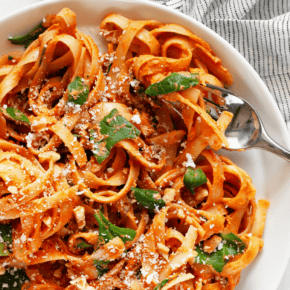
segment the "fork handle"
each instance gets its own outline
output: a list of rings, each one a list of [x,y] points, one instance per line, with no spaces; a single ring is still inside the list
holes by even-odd
[[[273,153],[287,160],[288,161],[290,161],[290,151],[286,149],[277,143],[263,130],[261,135],[259,139],[255,144],[253,147],[257,147]]]

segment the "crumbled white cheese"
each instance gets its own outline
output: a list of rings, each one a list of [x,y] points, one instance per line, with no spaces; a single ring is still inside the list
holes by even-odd
[[[16,194],[18,193],[18,190],[16,186],[9,186],[8,189],[9,192]]]
[[[140,116],[136,114],[137,115],[134,115],[132,116],[131,121],[135,122],[136,124],[140,124],[141,122]]]
[[[188,153],[186,153],[186,156],[187,160],[185,164],[186,167],[190,167],[195,168],[196,166],[196,165],[193,160],[192,156]]]

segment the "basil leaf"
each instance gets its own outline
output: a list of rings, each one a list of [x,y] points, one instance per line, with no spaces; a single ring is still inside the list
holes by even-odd
[[[3,240],[4,241],[0,243],[0,256],[9,256],[9,248],[12,244],[12,228],[11,224],[0,224],[0,237],[2,238],[1,241]]]
[[[47,28],[43,27],[41,22],[29,32],[26,35],[18,37],[9,37],[8,39],[12,44],[17,45],[25,45],[25,48],[27,48],[33,41],[37,39],[39,35],[43,33]]]
[[[8,55],[8,60],[10,61],[14,59],[11,55]]]
[[[135,238],[136,234],[136,231],[132,229],[126,228],[121,228],[110,223],[105,217],[102,212],[98,210],[96,214],[94,215],[97,221],[99,226],[99,230],[98,245],[101,244],[107,243],[115,237],[120,237],[124,244],[127,241],[131,241]]]
[[[203,251],[202,246],[197,246],[195,250],[198,254],[195,258],[195,262],[197,263],[210,265],[218,272],[222,272],[223,269],[227,262],[228,262],[229,256],[233,256],[242,253],[246,246],[246,244],[238,237],[234,234],[232,233],[228,233],[230,234],[219,234],[222,238],[222,242],[223,244],[222,248],[218,250],[218,249],[211,253],[207,253]]]
[[[154,198],[154,194],[158,194],[160,192],[156,191],[147,189],[143,189],[132,187],[131,190],[133,192],[134,196],[136,199],[142,206],[150,211],[154,211],[156,209],[160,209],[166,205],[163,199],[162,198],[157,200]]]
[[[29,123],[30,123],[30,121],[26,115],[24,113],[17,109],[13,107],[7,107],[6,109],[6,113],[12,118],[15,120],[24,122]]]
[[[207,178],[203,171],[200,168],[194,169],[190,167],[188,167],[185,173],[183,180],[184,184],[189,191],[193,194],[195,194],[195,193],[194,189],[199,186],[204,184],[207,182]]]
[[[162,282],[158,283],[154,289],[155,290],[161,290],[163,286],[167,283],[168,283],[169,279],[164,279]]]
[[[150,97],[145,94],[145,89],[144,87],[140,85],[138,89],[136,91],[139,96],[143,99],[148,99],[146,100],[151,101],[153,102],[160,107],[163,107],[162,103],[161,103],[157,97]]]
[[[93,247],[93,245],[87,244],[87,243],[83,241],[77,244],[77,248],[82,249]]]
[[[226,234],[220,233],[220,235],[223,241],[226,241],[227,248],[227,252],[226,255],[236,255],[242,253],[243,253],[244,249],[245,249],[246,245],[243,241],[243,240],[239,238],[239,237],[232,233]]]
[[[145,93],[148,95],[152,96],[156,96],[170,93],[187,89],[191,87],[195,86],[199,84],[199,81],[198,74],[194,73],[190,73],[190,76],[186,76],[182,74],[176,73],[171,73],[171,74],[159,82],[151,84],[146,90]]]
[[[98,277],[101,277],[102,276],[110,270],[104,266],[107,266],[108,265],[110,261],[104,261],[98,260],[94,260],[94,265],[96,268],[98,272]]]
[[[22,285],[27,281],[29,281],[29,280],[24,270],[22,269],[8,268],[5,273],[5,274],[0,276],[0,289],[9,289],[21,290]]]
[[[71,82],[68,86],[68,93],[69,91],[68,98],[68,102],[70,102],[79,105],[83,105],[87,100],[89,93],[89,88],[83,81],[81,77],[77,76],[76,77],[73,82]]]
[[[140,135],[140,131],[124,117],[119,115],[117,109],[113,109],[100,123],[100,129],[101,127],[100,133],[103,135],[108,137],[100,141],[95,142],[93,151],[94,155],[97,159],[98,163],[100,163],[105,160],[108,156],[111,150],[116,143],[124,139],[134,139]],[[90,140],[92,141],[95,139],[94,134],[94,130],[90,130]]]

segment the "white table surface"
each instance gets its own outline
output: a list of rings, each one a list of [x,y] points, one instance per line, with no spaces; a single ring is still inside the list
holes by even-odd
[[[28,5],[30,5],[34,3],[37,3],[44,0],[0,0],[0,19],[10,13],[20,9]],[[282,279],[281,283],[278,289],[276,290],[290,290],[290,275],[287,273],[290,273],[290,260],[289,262],[284,275]],[[248,290],[255,290],[253,289],[245,289]]]

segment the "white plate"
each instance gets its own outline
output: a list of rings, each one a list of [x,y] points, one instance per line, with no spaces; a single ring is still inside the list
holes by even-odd
[[[46,1],[26,8],[3,19],[0,23],[1,30],[0,49],[0,54],[20,48],[10,45],[6,39],[12,35],[21,34],[38,23],[46,14],[55,14],[66,6],[76,12],[79,29],[89,34],[93,37],[100,48],[104,48],[101,38],[98,33],[99,23],[109,13],[119,13],[129,18],[136,19],[155,19],[167,23],[177,23],[189,29],[209,43],[212,48],[232,74],[234,79],[234,84],[231,89],[248,99],[258,110],[268,132],[275,140],[286,147],[290,148],[290,141],[285,124],[276,104],[265,85],[258,75],[243,57],[229,44],[217,34],[200,23],[180,13],[151,2],[135,0],[89,0],[83,1],[64,0],[60,1]],[[290,202],[290,197],[288,193],[290,186],[289,170],[290,164],[271,154],[255,149],[245,152],[226,152],[227,155],[250,174],[257,189],[257,198],[267,198],[271,203],[268,215],[264,235],[265,246],[254,262],[243,272],[240,283],[236,289],[241,290],[253,289],[258,290],[273,290],[277,289],[287,264],[290,254],[290,212],[289,208]]]

